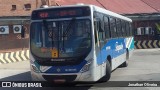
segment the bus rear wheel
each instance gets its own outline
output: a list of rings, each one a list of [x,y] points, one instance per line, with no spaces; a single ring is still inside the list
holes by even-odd
[[[99,83],[106,82],[110,79],[111,75],[111,65],[109,61],[107,59],[106,64],[106,75],[103,77],[98,81]]]
[[[119,66],[121,67],[127,67],[128,65],[129,53],[129,51],[127,49],[126,56],[126,61]]]

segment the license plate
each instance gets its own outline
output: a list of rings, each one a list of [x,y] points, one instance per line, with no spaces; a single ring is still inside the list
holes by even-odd
[[[58,79],[54,80],[54,83],[65,83],[67,81],[64,79]]]

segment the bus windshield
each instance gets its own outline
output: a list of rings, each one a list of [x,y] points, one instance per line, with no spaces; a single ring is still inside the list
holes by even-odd
[[[31,32],[30,42],[30,46],[32,54],[38,57],[45,58],[52,58],[77,57],[82,56],[88,54],[91,49],[91,23],[89,19],[71,19],[71,20],[53,21],[43,21],[35,22],[31,23],[30,34]],[[55,52],[59,55],[55,55],[55,56],[52,54],[56,54],[53,52]]]

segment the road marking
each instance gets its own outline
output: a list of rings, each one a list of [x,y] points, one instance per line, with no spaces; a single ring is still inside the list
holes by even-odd
[[[25,54],[24,52],[26,51],[22,51],[21,56],[25,62],[25,60],[27,60],[25,57],[24,53]]]
[[[137,44],[138,48],[142,48],[140,44],[141,44],[141,40],[140,42],[139,40]]]
[[[3,63],[7,63],[3,58],[4,54],[0,54],[0,59]]]
[[[154,48],[158,48],[157,44],[156,46],[157,41],[156,39],[153,43]]]
[[[6,55],[4,59],[8,61],[8,63],[11,63],[11,60],[7,57],[9,57],[9,53],[6,53]]]
[[[152,48],[151,44],[152,40],[149,40],[148,46],[150,47],[148,48]]]
[[[11,52],[11,60],[12,58],[13,62],[16,62],[16,58],[15,60],[14,55],[15,52]]]
[[[148,47],[144,44],[146,44],[146,39],[142,44],[142,45],[144,48],[145,49]]]
[[[16,58],[19,60],[17,61],[22,61],[19,56],[20,52],[18,52],[20,51],[16,52]]]
[[[27,57],[25,58],[29,59],[29,50],[26,51],[26,55]]]

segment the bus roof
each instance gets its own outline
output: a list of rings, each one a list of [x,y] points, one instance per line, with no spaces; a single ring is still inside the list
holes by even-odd
[[[121,15],[113,12],[100,7],[94,5],[88,4],[74,4],[76,5],[71,5],[57,6],[53,6],[41,8],[36,9],[35,11],[38,10],[50,9],[55,8],[63,8],[67,7],[65,8],[70,7],[77,7],[88,6],[92,8],[93,10],[104,13],[105,14],[118,18],[131,22],[133,21],[131,19]]]
[[[94,10],[108,15],[118,18],[131,22],[133,21],[131,19],[121,15],[113,12],[99,7],[94,5],[90,5],[94,8]]]

